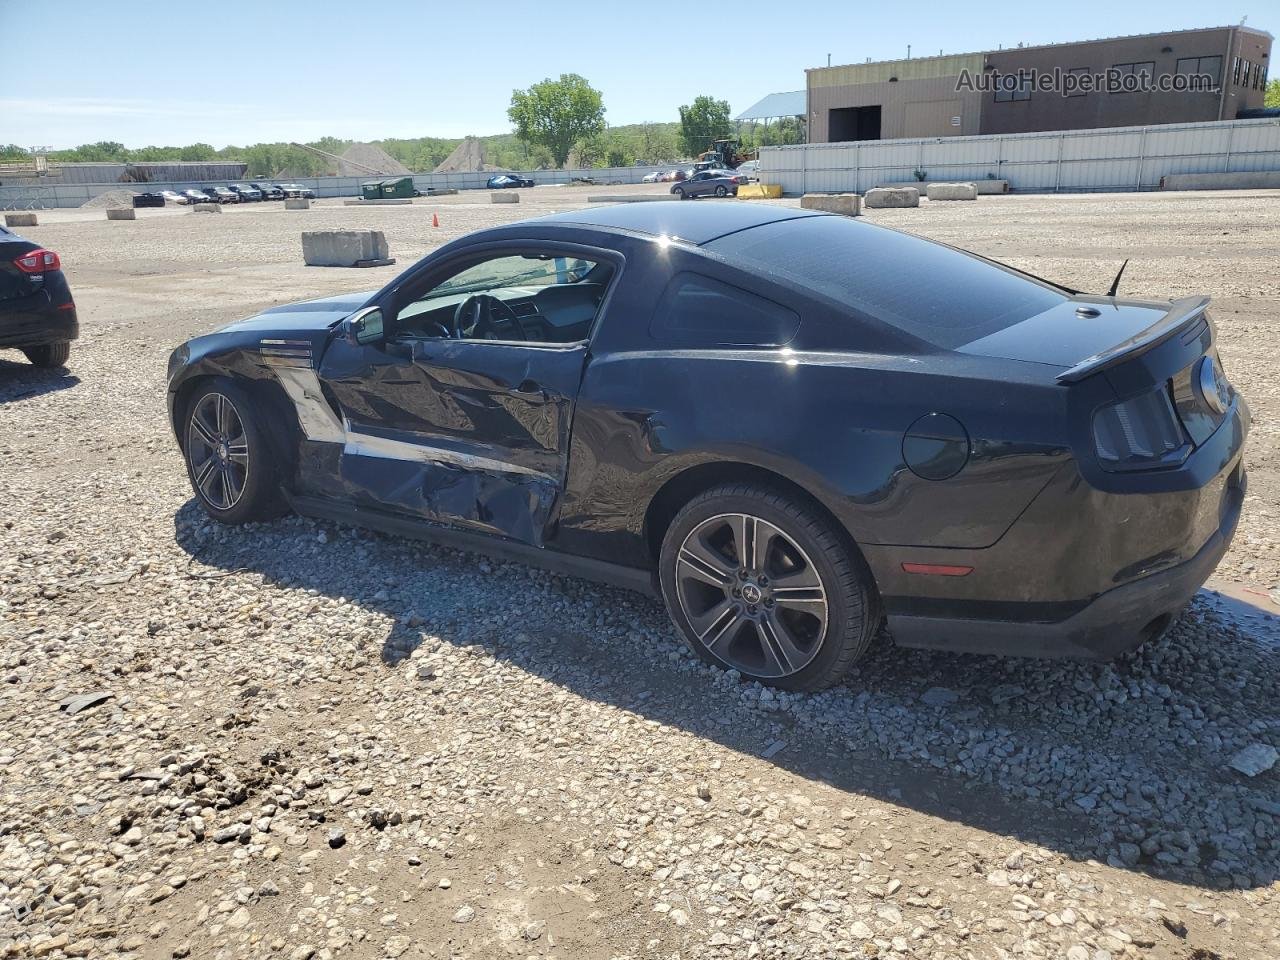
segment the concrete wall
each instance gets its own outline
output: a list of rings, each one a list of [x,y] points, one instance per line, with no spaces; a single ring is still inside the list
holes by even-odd
[[[762,148],[760,159],[760,182],[779,184],[790,195],[812,192],[862,192],[879,185],[914,181],[914,170],[925,170],[928,182],[1007,180],[1012,190],[1027,192],[1076,192],[1158,190],[1161,178],[1171,174],[1246,172],[1280,170],[1280,119],[1265,119],[988,136],[912,139]]]
[[[91,198],[107,191],[125,189],[137,192],[154,192],[166,189],[181,190],[213,185],[217,183],[259,181],[280,182],[279,178],[243,177],[232,181],[204,180],[157,182],[138,184],[111,182],[88,184],[62,184],[46,182],[35,185],[0,185],[0,209],[34,209],[78,207]],[[689,166],[688,161],[654,166],[615,168],[589,168],[566,170],[544,170],[520,172],[519,176],[531,178],[539,185],[565,183],[574,178],[591,177],[601,184],[639,183],[647,173]],[[465,190],[483,189],[492,172],[413,174],[415,186],[425,194],[428,188]],[[311,188],[321,197],[356,197],[360,195],[360,184],[371,177],[296,178],[288,180]]]

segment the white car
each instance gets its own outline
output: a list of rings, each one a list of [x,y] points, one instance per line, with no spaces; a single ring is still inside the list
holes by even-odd
[[[160,190],[159,195],[165,198],[166,203],[171,202],[183,205],[187,205],[191,203],[191,199],[176,191],[172,190]]]
[[[645,175],[642,179],[642,183],[652,183],[659,182],[661,175],[661,171],[655,171]]]
[[[735,169],[735,173],[753,180],[759,180],[759,160],[750,160],[742,163]]]

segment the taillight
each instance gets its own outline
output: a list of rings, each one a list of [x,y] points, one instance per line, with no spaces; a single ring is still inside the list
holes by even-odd
[[[1096,412],[1093,419],[1093,435],[1098,456],[1104,469],[1111,471],[1139,470],[1179,465],[1190,454],[1191,444],[1175,411],[1167,389],[1162,388],[1153,392],[1103,407]]]
[[[13,262],[18,269],[27,274],[38,274],[60,269],[60,258],[56,253],[42,249],[37,249],[18,258]]]

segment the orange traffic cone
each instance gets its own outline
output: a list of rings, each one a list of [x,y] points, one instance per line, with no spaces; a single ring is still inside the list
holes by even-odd
[[[439,227],[439,219],[437,214],[433,213],[433,219],[432,223],[433,227]]]

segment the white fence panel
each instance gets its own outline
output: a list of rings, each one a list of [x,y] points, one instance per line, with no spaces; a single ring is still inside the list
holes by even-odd
[[[1008,180],[1012,189],[1023,191],[1125,191],[1159,189],[1160,177],[1172,173],[1211,173],[1280,170],[1280,119],[1260,119],[1057,132],[767,147],[760,154],[760,180],[781,185],[785,193],[863,191],[878,184],[913,181],[916,169],[925,171],[928,181],[995,178]]]

